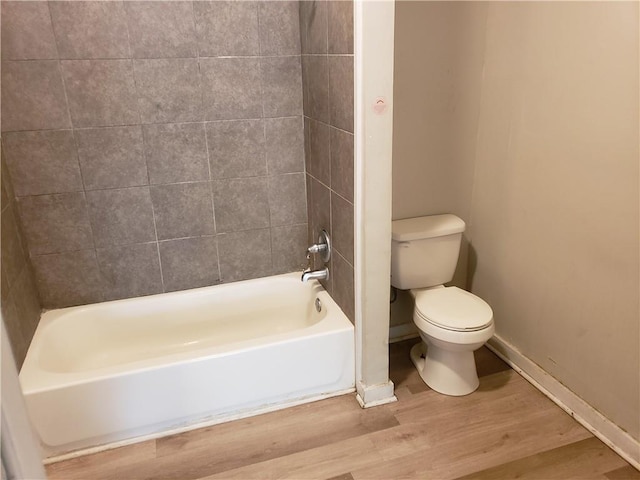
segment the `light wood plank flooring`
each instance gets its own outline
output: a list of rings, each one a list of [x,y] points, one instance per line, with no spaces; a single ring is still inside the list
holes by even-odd
[[[410,362],[408,352],[416,339],[395,344],[390,347],[391,375],[399,402],[365,410],[360,409],[352,394],[146,442],[49,465],[47,471],[50,479],[112,480],[147,479],[170,480],[306,478],[346,480],[415,478],[420,479],[640,479],[639,473],[485,348],[478,351],[476,356],[480,381],[478,392],[464,397],[448,397],[435,393],[424,384]]]

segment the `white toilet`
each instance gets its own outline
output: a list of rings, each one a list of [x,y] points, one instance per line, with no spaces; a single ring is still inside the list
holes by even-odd
[[[391,284],[396,288],[410,291],[415,300],[413,319],[423,341],[412,348],[411,358],[425,383],[434,390],[443,394],[457,396],[467,395],[476,390],[479,384],[473,352],[481,347],[494,333],[493,313],[491,307],[484,301],[471,293],[455,287],[446,287],[442,284],[452,280],[458,259],[462,235],[466,225],[463,220],[454,215],[446,214],[392,221]]]

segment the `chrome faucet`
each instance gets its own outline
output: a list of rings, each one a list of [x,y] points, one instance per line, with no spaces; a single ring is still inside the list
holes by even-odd
[[[331,243],[330,238],[326,230],[322,230],[318,239],[318,243],[311,246],[307,249],[307,259],[310,260],[312,254],[318,254],[323,263],[327,263],[330,259],[331,253]],[[309,268],[302,273],[301,281],[306,282],[310,280],[329,280],[329,269],[325,266],[324,268],[315,270]]]
[[[302,273],[301,281],[306,282],[310,280],[329,280],[329,270],[326,266],[324,269],[318,270],[307,270]]]

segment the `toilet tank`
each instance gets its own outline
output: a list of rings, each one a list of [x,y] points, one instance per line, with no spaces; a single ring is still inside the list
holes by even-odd
[[[391,285],[399,289],[405,290],[417,288],[423,288],[441,285],[452,280],[458,260],[462,235],[466,225],[463,220],[453,214],[444,214],[392,221],[391,276]]]

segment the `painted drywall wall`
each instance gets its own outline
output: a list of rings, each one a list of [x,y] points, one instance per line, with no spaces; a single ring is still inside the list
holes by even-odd
[[[638,2],[502,3],[397,3],[396,33],[408,36],[407,30],[422,29],[421,45],[412,45],[414,69],[396,70],[397,87],[405,76],[445,68],[445,72],[430,72],[421,81],[405,79],[405,97],[433,96],[432,109],[404,117],[396,94],[394,153],[394,218],[428,214],[449,209],[468,221],[467,238],[470,242],[467,284],[472,291],[488,301],[494,309],[497,333],[636,439],[640,437],[639,225]],[[430,64],[420,56],[438,44],[447,51]],[[439,152],[465,150],[461,160],[445,162]],[[421,158],[417,158],[418,137],[429,137],[432,142]],[[442,129],[438,121],[448,112],[463,119]],[[448,22],[451,30],[447,41],[439,41],[437,26]],[[396,174],[406,167],[414,180],[403,180]],[[465,65],[474,65],[462,79],[456,72]],[[457,49],[453,37],[467,39]],[[399,121],[407,131],[398,136]]]
[[[399,219],[438,213],[454,213],[467,221],[469,217],[475,153],[475,134],[479,115],[486,14],[487,8],[485,3],[453,2],[424,2],[398,1],[396,6],[394,98],[395,102],[393,142],[393,219]]]
[[[498,334],[633,436],[640,438],[639,224],[638,3],[577,3],[493,4],[487,14],[486,51],[476,154],[474,190],[471,205],[471,242],[473,250],[472,291],[486,299],[494,309]]]
[[[397,1],[396,9],[394,81],[393,176],[393,219],[445,213],[454,213],[469,223],[474,168],[477,121],[479,114],[487,4],[482,2],[431,2]],[[412,322],[413,301],[408,292],[398,291],[396,300],[391,306],[391,326]],[[464,236],[457,269],[452,284],[467,289],[468,231]]]

